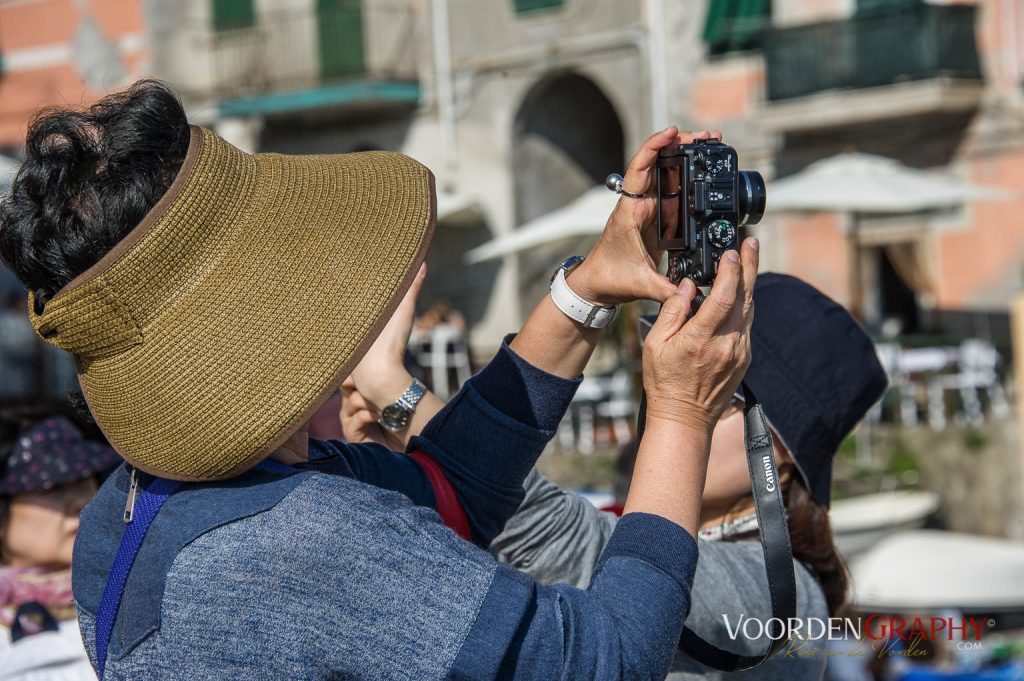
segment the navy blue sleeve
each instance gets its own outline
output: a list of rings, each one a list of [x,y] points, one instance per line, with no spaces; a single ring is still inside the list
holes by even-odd
[[[509,346],[510,335],[491,362],[478,374],[469,380],[458,393],[427,425],[419,437],[413,438],[408,449],[422,451],[438,462],[456,493],[466,514],[475,543],[486,548],[516,510],[524,497],[523,481],[555,432],[582,379],[566,379],[555,376],[533,366],[514,353]]]
[[[475,622],[454,664],[452,678],[504,678],[520,680],[591,679],[598,681],[626,679],[665,679],[690,606],[690,593],[697,561],[697,542],[679,525],[657,515],[634,513],[623,516],[604,551],[591,585],[586,591],[563,585],[545,586],[506,566],[500,566]]]
[[[420,436],[412,438],[408,449],[424,451],[440,465],[465,511],[475,543],[486,548],[516,510],[524,497],[523,481],[557,428],[582,379],[569,380],[552,375],[533,366],[514,353],[509,346],[510,335],[490,363],[467,382],[459,392],[426,426]],[[378,445],[311,440],[310,455],[312,460],[339,457],[344,459],[354,478],[375,486],[403,493],[419,505],[436,508],[434,493],[422,468],[411,458]]]
[[[341,441],[323,441],[311,439],[309,453],[313,468],[327,468],[331,472],[345,475],[382,489],[396,491],[407,496],[417,505],[436,508],[435,496],[427,478],[419,464],[407,455],[393,451],[384,446],[373,443],[353,444]],[[341,459],[341,463],[334,470],[330,470],[329,461]]]

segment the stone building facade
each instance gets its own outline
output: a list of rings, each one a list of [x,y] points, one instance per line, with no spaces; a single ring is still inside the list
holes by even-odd
[[[684,128],[719,128],[738,149],[743,166],[782,178],[834,153],[857,151],[886,155],[915,168],[940,169],[979,184],[1024,192],[1024,0],[992,0],[934,5],[915,0],[157,0],[11,0],[0,3],[0,146],[15,154],[30,112],[41,104],[85,102],[145,74],[166,79],[181,92],[191,116],[251,151],[332,152],[379,148],[408,152],[436,170],[444,209],[425,297],[448,300],[470,320],[474,345],[485,355],[543,292],[547,274],[561,256],[586,249],[587,243],[560,242],[537,252],[472,266],[463,265],[461,253],[572,200],[624,165],[628,155],[648,133],[672,121]],[[770,214],[754,232],[763,239],[765,268],[795,273],[860,311],[872,329],[893,318],[905,332],[985,335],[1005,341],[1009,295],[1021,288],[1024,247],[1024,194],[1014,200],[969,204],[950,210],[856,219],[844,213]]]

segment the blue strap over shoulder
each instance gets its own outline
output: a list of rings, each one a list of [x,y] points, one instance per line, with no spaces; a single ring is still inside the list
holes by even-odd
[[[134,502],[134,509],[130,520],[126,523],[119,547],[104,590],[96,620],[96,647],[98,675],[101,680],[104,674],[108,646],[116,617],[130,571],[147,532],[154,519],[166,500],[181,486],[182,482],[156,478],[138,495]]]
[[[124,531],[100,601],[95,623],[96,654],[99,679],[103,679],[110,640],[130,572],[149,529],[164,503],[182,486],[182,482],[155,477],[145,488],[138,492],[133,502],[130,498],[125,518],[126,522]],[[256,467],[273,472],[290,472],[295,469],[276,461],[266,460]]]

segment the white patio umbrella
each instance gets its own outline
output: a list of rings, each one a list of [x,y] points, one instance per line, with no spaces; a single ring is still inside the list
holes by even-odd
[[[1024,608],[1024,544],[1009,540],[932,530],[914,530],[894,534],[883,540],[873,549],[851,563],[855,603],[861,610],[890,612],[920,609],[936,610],[949,608],[968,611],[1017,610]]]
[[[534,248],[555,240],[572,237],[600,234],[618,200],[618,196],[601,185],[589,190],[568,205],[526,223],[510,234],[493,239],[469,251],[464,258],[466,263],[473,264]]]
[[[1015,193],[1006,190],[974,185],[947,174],[909,168],[891,158],[861,153],[844,153],[813,163],[800,173],[768,183],[768,208],[773,211],[836,211],[862,213],[906,213],[951,206],[969,201],[1012,200]]]
[[[844,153],[813,163],[800,173],[769,183],[767,189],[767,206],[770,211],[830,211],[851,213],[852,219],[848,235],[853,262],[850,272],[851,299],[848,307],[855,317],[861,317],[861,290],[858,237],[861,216],[869,214],[902,214],[958,205],[970,201],[993,201],[1012,200],[1016,193],[1003,189],[977,186],[947,174],[910,168],[891,158],[861,153]]]

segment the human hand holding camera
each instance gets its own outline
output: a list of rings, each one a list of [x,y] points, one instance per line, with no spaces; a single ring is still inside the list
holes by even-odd
[[[758,264],[757,240],[749,239],[738,250],[723,251],[713,289],[707,300],[707,311],[698,312],[687,322],[699,291],[691,279],[683,279],[678,285],[657,270],[660,257],[658,225],[658,192],[653,191],[660,158],[677,146],[699,142],[722,142],[720,131],[681,132],[673,125],[649,137],[632,159],[620,186],[622,195],[592,253],[568,276],[569,283],[583,298],[608,306],[634,299],[652,299],[663,303],[661,314],[646,341],[644,355],[644,380],[648,398],[648,417],[689,423],[710,432],[737,388],[750,362],[749,330],[753,315],[752,299]]]
[[[643,354],[644,385],[647,396],[647,420],[662,419],[684,423],[698,429],[712,430],[738,388],[750,362],[750,331],[754,311],[753,296],[758,266],[758,244],[756,239],[746,239],[739,252],[730,249],[723,256],[715,284],[705,302],[691,318],[691,304],[698,291],[692,280],[684,279],[673,296],[667,300],[645,340]]]
[[[738,252],[731,250],[724,252],[715,284],[706,300],[691,317],[692,304],[698,290],[693,282],[685,278],[663,305],[660,315],[645,339],[643,359],[644,384],[647,395],[646,425],[624,511],[653,513],[674,521],[696,537],[712,432],[739,385],[750,363],[750,331],[754,310],[752,299],[758,264],[757,240],[747,239]]]
[[[673,125],[646,139],[632,159],[623,178],[622,189],[629,193],[645,195],[639,199],[622,195],[600,238],[582,264],[567,276],[568,283],[579,296],[596,304],[609,307],[625,302],[641,299],[663,302],[676,293],[676,285],[657,269],[662,254],[658,247],[656,197],[653,192],[656,164],[660,150],[671,145],[691,143],[695,140],[722,139],[719,131],[681,132]]]

